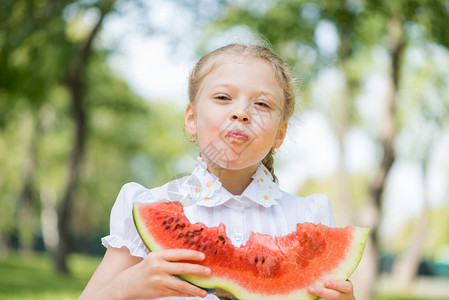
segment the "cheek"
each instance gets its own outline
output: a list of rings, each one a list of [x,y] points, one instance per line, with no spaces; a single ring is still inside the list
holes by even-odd
[[[203,111],[199,111],[196,119],[198,135],[199,135],[199,139],[213,139],[215,135],[217,137],[222,132],[223,119],[220,114],[216,114],[213,110]]]
[[[219,126],[219,116],[217,116],[214,112],[210,111],[209,112],[205,112],[197,117],[197,119],[198,129],[202,129],[204,131],[213,129]]]
[[[272,119],[266,119],[264,123],[265,123],[264,126],[257,126],[257,134],[264,138],[265,139],[269,142],[273,141],[277,137],[280,127],[280,122],[277,117]]]

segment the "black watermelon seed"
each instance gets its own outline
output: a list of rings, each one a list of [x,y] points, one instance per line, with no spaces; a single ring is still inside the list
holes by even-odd
[[[262,261],[263,264],[265,262],[265,258],[263,256]]]
[[[223,236],[220,235],[218,236],[219,240],[224,241],[225,240]]]
[[[170,229],[170,226],[166,226],[165,228],[166,230]]]
[[[163,225],[166,225],[167,223],[168,222],[164,220]]]
[[[255,257],[255,263],[259,262],[258,261],[258,257]]]

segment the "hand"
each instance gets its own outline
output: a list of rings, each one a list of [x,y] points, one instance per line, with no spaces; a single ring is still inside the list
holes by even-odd
[[[209,276],[211,272],[209,268],[196,264],[178,261],[201,261],[206,257],[203,253],[191,250],[179,249],[173,249],[149,253],[149,254],[144,260],[123,272],[121,278],[127,278],[126,283],[122,290],[126,290],[125,294],[131,298],[147,298],[170,297],[192,297],[194,296],[205,297],[207,292],[189,283],[174,277],[171,275],[191,274],[205,276]]]
[[[311,287],[308,288],[308,293],[315,296],[322,297],[319,299],[326,300],[355,300],[353,293],[353,286],[350,280],[345,281],[341,280],[329,280],[324,283],[325,288]]]

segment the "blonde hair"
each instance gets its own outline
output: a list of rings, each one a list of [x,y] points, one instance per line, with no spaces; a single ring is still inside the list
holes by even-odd
[[[195,65],[190,75],[188,83],[188,95],[191,105],[195,105],[200,87],[203,79],[217,67],[225,57],[232,55],[263,59],[270,62],[275,72],[276,78],[283,90],[284,100],[283,98],[282,116],[283,121],[288,121],[294,112],[295,105],[296,87],[294,78],[287,64],[267,46],[257,45],[248,45],[237,43],[227,45],[217,49],[202,57]],[[273,160],[273,150],[272,148],[262,162],[272,175],[277,183],[277,178],[274,173]]]

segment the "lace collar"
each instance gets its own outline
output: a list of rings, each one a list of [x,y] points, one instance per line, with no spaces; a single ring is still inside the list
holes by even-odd
[[[190,194],[191,201],[197,205],[211,207],[220,205],[232,200],[238,201],[247,206],[255,204],[261,205],[265,207],[269,207],[273,205],[278,205],[277,199],[282,198],[282,193],[278,185],[273,181],[273,177],[265,166],[261,163],[252,177],[253,179],[241,195],[233,195],[224,188],[218,177],[208,171],[206,163],[199,157],[196,158],[197,164],[193,172],[181,185],[181,189],[186,193]]]

